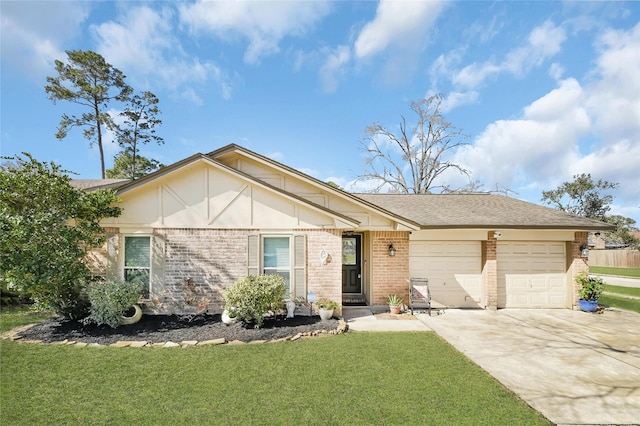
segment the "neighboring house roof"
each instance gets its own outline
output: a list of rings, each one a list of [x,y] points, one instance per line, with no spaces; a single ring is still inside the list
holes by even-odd
[[[420,224],[422,229],[457,228],[480,228],[547,229],[596,230],[607,231],[615,228],[605,223],[501,195],[481,194],[442,194],[438,195],[404,194],[355,194],[359,197]]]
[[[74,188],[83,189],[89,191],[100,189],[106,189],[111,188],[116,189],[128,183],[130,181],[127,179],[72,179],[70,183]]]

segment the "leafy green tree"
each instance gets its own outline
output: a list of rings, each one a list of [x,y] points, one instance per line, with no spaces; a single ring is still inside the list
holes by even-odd
[[[139,145],[148,143],[154,141],[160,145],[164,143],[164,139],[156,134],[155,127],[161,125],[162,121],[157,117],[160,112],[158,107],[159,99],[152,93],[147,91],[140,95],[136,95],[130,98],[128,104],[125,109],[120,115],[125,118],[124,123],[119,126],[117,133],[117,141],[132,158],[130,165],[128,176],[122,176],[131,179],[135,179],[147,173],[137,173],[138,165],[149,168],[150,163],[156,163],[157,168],[157,161],[145,159],[139,163],[138,160]]]
[[[598,220],[604,221],[617,227],[615,231],[608,233],[608,236],[632,246],[637,246],[639,241],[631,235],[629,231],[636,231],[635,220],[618,215],[607,216],[613,199],[612,195],[603,192],[618,188],[618,183],[613,183],[603,180],[593,181],[591,174],[584,174],[574,175],[574,181],[564,183],[554,190],[543,191],[541,201],[560,210]]]
[[[640,248],[640,240],[639,240],[629,233],[638,230],[635,219],[625,217],[620,215],[612,215],[605,218],[605,221],[610,224],[616,226],[616,230],[608,234],[612,237],[623,242],[629,246],[631,246]]]
[[[430,193],[435,188],[437,178],[450,169],[469,177],[470,172],[460,165],[450,161],[449,157],[459,148],[468,144],[463,141],[466,137],[451,123],[445,120],[441,110],[442,95],[435,95],[425,99],[411,102],[410,107],[417,117],[414,125],[407,124],[406,118],[402,117],[397,133],[375,122],[365,129],[365,136],[361,142],[361,150],[365,155],[366,172],[357,178],[362,181],[372,181],[376,185],[372,192],[378,192],[384,189],[394,192],[424,194]]]
[[[78,318],[86,314],[86,305],[81,296],[82,288],[91,273],[84,262],[87,251],[104,243],[105,234],[98,222],[104,218],[120,216],[121,209],[115,205],[118,200],[113,190],[84,191],[72,187],[67,172],[54,163],[39,162],[26,152],[23,156],[16,156],[0,166],[0,279],[11,288],[30,295],[40,308],[51,309],[70,318]]]
[[[45,86],[45,91],[49,94],[49,98],[54,104],[58,101],[66,101],[79,105],[85,109],[81,115],[71,115],[63,114],[56,135],[57,139],[64,139],[71,128],[78,127],[83,128],[83,136],[90,141],[90,146],[97,145],[100,153],[101,169],[101,176],[105,179],[105,165],[103,143],[103,129],[115,130],[116,126],[108,111],[112,101],[124,102],[128,100],[132,92],[132,88],[125,83],[125,76],[122,72],[105,61],[101,55],[92,51],[73,50],[67,52],[68,64],[55,60],[55,69],[59,75],[47,78],[49,85]]]
[[[554,190],[547,191],[543,191],[541,202],[548,204],[558,209],[574,214],[598,220],[603,220],[610,209],[610,205],[613,200],[613,196],[609,194],[604,194],[603,191],[617,188],[619,184],[601,180],[594,182],[590,174],[573,175],[574,182],[565,182]]]
[[[114,158],[114,163],[113,168],[105,170],[107,178],[137,179],[145,175],[155,171],[164,166],[156,160],[150,159],[139,155],[134,158],[130,150],[128,149],[117,154]]]

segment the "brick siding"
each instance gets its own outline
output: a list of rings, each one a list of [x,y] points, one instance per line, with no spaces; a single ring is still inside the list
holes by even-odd
[[[337,302],[340,306],[342,302],[342,231],[337,229],[330,230],[307,230],[303,231],[307,236],[307,292],[315,292],[318,298],[327,298]],[[330,258],[326,265],[322,265],[320,253],[323,249],[329,254]]]
[[[494,235],[494,231],[489,231],[487,242],[483,242],[483,272],[485,283],[485,304],[487,309],[497,309],[498,303],[498,288],[497,265],[497,240]]]
[[[572,293],[571,306],[573,309],[577,309],[578,299],[578,292],[580,288],[575,279],[582,271],[588,272],[589,267],[588,260],[581,257],[581,246],[588,244],[588,232],[575,232],[574,241],[570,243],[570,264],[569,273],[572,287]]]
[[[409,231],[373,231],[369,233],[370,239],[372,259],[371,262],[371,299],[370,303],[373,305],[383,305],[387,304],[389,295],[396,294],[404,298],[406,304],[408,303],[409,279]],[[389,245],[392,244],[396,250],[395,256],[389,256]]]
[[[209,311],[219,312],[224,304],[223,294],[225,289],[239,279],[246,277],[248,272],[247,256],[248,248],[248,236],[259,234],[256,230],[182,229],[169,229],[159,228],[152,231],[154,236],[163,237],[164,262],[161,275],[152,269],[151,297],[158,305],[149,311],[158,313],[170,311],[170,304],[175,306],[175,302],[194,295],[185,284],[185,279],[194,284],[198,293],[210,300]],[[341,264],[341,230],[296,230],[292,235],[306,234],[306,281],[308,291],[314,291],[319,298],[329,298],[341,304],[342,273]],[[118,261],[108,260],[107,243],[102,246],[87,254],[86,262],[94,275],[106,277],[108,268],[118,268]],[[322,265],[320,254],[323,249],[330,254],[330,261]],[[113,276],[121,277],[122,271],[110,271]],[[118,229],[109,229],[108,233],[113,235],[118,233]],[[120,234],[119,247],[124,243]]]

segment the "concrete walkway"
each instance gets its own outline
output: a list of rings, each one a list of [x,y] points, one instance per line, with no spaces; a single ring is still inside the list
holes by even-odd
[[[388,313],[388,309],[384,310],[371,307],[342,307],[342,314],[348,325],[350,330],[361,331],[432,331],[418,317],[407,314],[393,315]]]
[[[601,314],[591,314],[569,310],[505,310],[496,311],[472,310],[447,310],[445,314],[437,316],[419,315],[420,319],[437,333],[554,423],[571,425],[602,424],[640,424],[640,315],[632,312],[609,310]]]

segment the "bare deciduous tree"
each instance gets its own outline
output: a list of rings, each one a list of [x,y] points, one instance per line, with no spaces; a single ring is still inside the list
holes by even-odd
[[[466,136],[450,122],[446,121],[441,112],[442,95],[435,95],[425,99],[411,102],[410,107],[417,115],[417,121],[414,127],[409,128],[406,119],[402,116],[398,135],[376,122],[365,129],[365,136],[361,142],[361,149],[365,154],[367,171],[358,177],[357,181],[375,181],[374,193],[386,189],[390,192],[426,194],[438,187],[446,188],[442,185],[436,187],[436,179],[449,169],[453,169],[466,176],[470,176],[469,170],[450,161],[450,157],[459,147],[469,144],[465,142]]]

